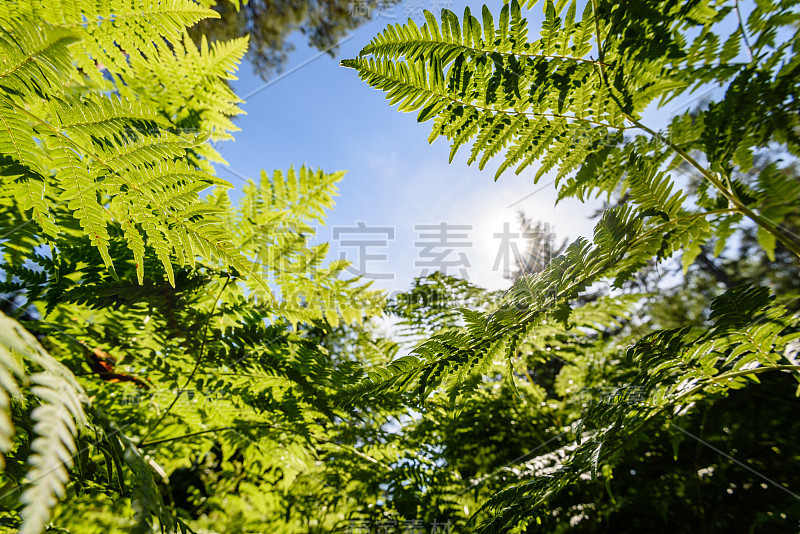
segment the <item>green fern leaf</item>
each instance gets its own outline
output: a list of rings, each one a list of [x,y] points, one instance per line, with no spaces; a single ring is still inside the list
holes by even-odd
[[[48,373],[38,373],[30,377],[34,385],[30,393],[42,401],[42,405],[34,409],[31,416],[36,423],[33,430],[36,435],[30,446],[32,453],[28,460],[31,467],[27,474],[29,485],[24,491],[20,499],[23,505],[21,515],[23,522],[19,530],[20,534],[39,534],[43,531],[59,498],[63,498],[68,477],[68,470],[73,464],[73,456],[77,453],[75,438],[86,423],[78,390],[58,377]]]
[[[76,448],[75,439],[87,422],[82,406],[88,399],[70,371],[46,352],[34,337],[13,320],[0,314],[0,427],[0,450],[6,451],[10,448],[13,429],[9,416],[8,394],[22,397],[14,376],[26,384],[30,382],[34,385],[29,391],[33,401],[42,403],[32,410],[31,417],[35,422],[30,447],[32,453],[27,460],[31,467],[26,475],[27,484],[21,497],[23,507],[21,512],[22,522],[19,532],[26,534],[39,534],[44,531],[59,497],[63,497],[68,479],[67,469],[72,466]],[[22,362],[37,367],[42,370],[29,377],[26,372]]]

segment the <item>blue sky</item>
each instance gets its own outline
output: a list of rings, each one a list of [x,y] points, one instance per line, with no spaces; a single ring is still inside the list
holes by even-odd
[[[342,254],[354,264],[354,270],[364,270],[366,280],[376,275],[374,287],[390,290],[403,290],[426,268],[424,243],[433,244],[426,236],[436,232],[416,225],[461,225],[453,230],[459,243],[445,259],[458,263],[465,254],[468,268],[448,267],[448,274],[461,274],[481,286],[497,289],[508,285],[500,268],[494,269],[502,241],[493,234],[502,232],[505,222],[517,232],[517,210],[522,209],[532,218],[550,223],[558,241],[591,235],[593,223],[589,218],[599,203],[581,204],[572,200],[555,205],[556,193],[547,176],[534,185],[535,164],[518,176],[509,171],[494,182],[495,171],[500,161],[490,162],[483,172],[466,164],[466,149],[448,165],[449,145],[443,138],[429,146],[430,123],[417,124],[415,113],[400,113],[388,105],[385,96],[357,78],[356,71],[339,67],[339,59],[355,57],[360,49],[389,24],[404,22],[410,14],[419,22],[422,8],[435,10],[437,3],[431,0],[406,0],[388,10],[379,11],[374,20],[357,29],[341,45],[334,59],[308,47],[301,35],[295,37],[296,49],[282,75],[266,84],[243,63],[233,89],[247,101],[242,107],[248,114],[237,118],[236,140],[219,147],[230,168],[218,167],[218,174],[240,188],[242,176],[257,178],[262,168],[268,172],[304,164],[327,171],[348,170],[327,226],[319,229],[318,239],[332,242],[331,258]],[[386,257],[385,261],[361,258],[358,247],[342,246],[358,237],[380,243],[363,250],[369,255]],[[542,7],[537,5],[527,16],[532,33],[537,33]],[[651,114],[649,124],[661,127],[669,110],[681,104]],[[341,230],[356,227],[360,221],[375,233],[357,235]],[[466,4],[453,0],[449,8],[460,14]],[[380,228],[394,228],[394,240]],[[474,13],[479,12],[481,3],[469,3]],[[333,240],[334,229],[339,229],[339,240]],[[495,17],[503,4],[496,2]],[[438,7],[448,7],[439,0]]]

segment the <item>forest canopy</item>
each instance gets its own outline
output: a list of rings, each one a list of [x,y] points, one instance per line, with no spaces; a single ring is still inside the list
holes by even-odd
[[[215,40],[226,40],[238,37],[248,36],[250,43],[248,50],[248,58],[255,71],[265,79],[281,70],[294,46],[290,41],[293,34],[299,31],[311,46],[331,55],[337,51],[339,43],[347,37],[348,32],[375,17],[391,11],[398,0],[296,0],[204,0],[199,3],[216,11],[218,16],[204,18],[188,28],[189,33],[196,39],[204,37]]]
[[[334,2],[200,4],[191,0],[7,0],[0,7],[0,530],[25,534],[115,532],[350,532],[795,532],[800,518],[800,459],[797,452],[800,369],[800,127],[797,104],[800,80],[800,12],[795,1],[668,0],[507,2],[457,14],[447,9],[389,27],[342,64],[431,129],[430,142],[442,137],[482,170],[493,160],[500,180],[509,171],[553,179],[559,199],[604,199],[593,234],[562,245],[543,238],[540,222],[522,214],[519,226],[530,238],[505,291],[490,291],[441,271],[416,279],[406,292],[391,299],[359,277],[346,276],[347,261],[327,258],[330,246],[314,234],[333,206],[343,171],[302,165],[264,172],[236,191],[215,172],[224,163],[215,143],[232,139],[243,103],[230,84],[247,53],[262,74],[282,63],[290,31],[303,28],[323,50],[359,22]],[[670,118],[662,129],[649,124],[648,113],[680,97],[701,97],[710,85],[720,94]],[[544,13],[542,25],[528,24],[532,8]],[[384,334],[387,320],[398,326],[399,335]]]

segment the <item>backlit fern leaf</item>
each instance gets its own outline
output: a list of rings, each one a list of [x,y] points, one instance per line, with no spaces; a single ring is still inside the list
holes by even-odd
[[[686,199],[686,195],[679,191],[673,193],[673,183],[669,176],[659,171],[648,161],[641,158],[632,158],[627,167],[627,177],[626,182],[630,189],[630,200],[642,208],[643,212],[649,215],[657,215],[666,220],[675,219],[679,214]]]
[[[82,98],[69,97],[64,100],[55,99],[51,101],[52,125],[57,128],[68,132],[69,136],[81,144],[90,146],[93,142],[92,137],[102,138],[111,143],[122,143],[121,134],[133,135],[140,132],[139,124],[154,131],[158,128],[168,128],[172,124],[154,110],[137,101],[133,101],[114,95],[91,93]]]
[[[183,33],[184,26],[211,12],[187,0],[108,2],[35,2],[24,5],[4,5],[0,13],[6,31],[0,39],[0,46],[7,58],[0,68],[0,85],[6,90],[0,97],[0,145],[3,173],[21,209],[30,212],[48,237],[57,237],[59,224],[50,212],[51,198],[62,200],[101,254],[105,266],[114,272],[109,247],[109,225],[119,221],[137,264],[139,282],[144,278],[144,248],[153,247],[171,283],[175,283],[172,263],[193,265],[197,255],[223,262],[245,275],[255,275],[250,261],[236,249],[226,234],[212,226],[220,221],[200,200],[200,192],[212,185],[230,186],[213,175],[208,160],[218,159],[214,150],[204,143],[209,135],[225,140],[235,128],[229,118],[238,113],[238,99],[226,84],[247,47],[246,38],[197,48]],[[87,58],[75,39],[95,51],[98,45],[103,53],[93,58],[117,69],[114,80],[122,97],[77,85],[80,75],[75,59],[86,75],[99,70],[81,63]],[[158,95],[134,90],[121,81],[135,82],[138,75],[142,84],[160,75],[168,85],[158,84]],[[268,294],[268,286],[258,275],[252,278]],[[200,123],[186,129],[199,114]]]
[[[22,522],[19,532],[25,534],[38,534],[44,531],[59,497],[63,498],[73,455],[77,452],[75,439],[87,422],[82,404],[88,401],[84,392],[70,371],[46,352],[34,337],[13,320],[0,313],[0,411],[0,451],[6,452],[10,449],[13,430],[9,407],[9,394],[23,399],[17,381],[25,385],[31,384],[28,401],[35,405],[31,413],[34,424],[29,446],[32,453],[28,459],[30,467],[26,475],[27,482],[21,497],[23,507],[21,512]],[[35,367],[39,371],[29,376],[26,367]]]
[[[40,147],[34,140],[34,132],[23,116],[16,112],[13,108],[6,106],[0,106],[0,150],[18,164],[17,171],[22,176],[33,174],[36,179],[42,180],[48,173],[42,162],[45,156]],[[3,164],[11,173],[15,170],[7,163]]]
[[[262,171],[260,182],[249,182],[244,188],[241,203],[233,209],[227,194],[221,193],[209,204],[220,208],[224,227],[236,248],[261,265],[265,276],[274,276],[284,301],[276,311],[293,322],[296,317],[321,314],[320,318],[336,321],[338,313],[349,320],[359,316],[356,310],[365,303],[362,299],[371,300],[377,296],[375,292],[357,288],[353,280],[342,279],[341,273],[350,264],[345,261],[333,262],[324,267],[323,262],[329,248],[326,243],[312,247],[307,244],[314,231],[311,221],[323,222],[326,210],[333,206],[337,189],[336,185],[344,176],[343,172],[328,173],[303,166],[299,169],[290,168],[287,172],[276,171],[271,175]],[[308,270],[314,271],[314,276],[307,276]]]
[[[343,61],[343,65],[357,69],[360,77],[374,87],[384,90],[392,104],[399,103],[399,111],[420,110],[418,118],[420,122],[436,117],[430,140],[442,134],[453,142],[453,154],[476,134],[469,162],[475,161],[481,153],[480,167],[509,144],[514,148],[505,155],[500,171],[525,161],[529,151],[534,151],[533,161],[553,143],[579,153],[586,149],[580,139],[570,139],[571,126],[590,124],[604,130],[622,128],[622,115],[607,112],[612,108],[595,62],[585,57],[591,17],[575,23],[573,4],[568,12],[569,25],[564,29],[552,2],[548,2],[541,40],[527,43],[526,23],[516,1],[503,7],[497,28],[487,8],[483,9],[483,25],[465,9],[461,33],[457,16],[443,9],[441,25],[426,11],[426,25],[419,29],[412,21],[405,26],[391,27],[365,47],[357,59]],[[564,129],[544,129],[547,121],[564,120]],[[579,107],[571,105],[572,92],[582,94]],[[531,129],[547,134],[540,138],[530,138]],[[455,132],[450,124],[461,124]],[[516,171],[521,171],[528,163],[522,163]],[[570,45],[574,33],[576,41]]]
[[[179,39],[185,27],[208,17],[218,17],[217,13],[190,0],[126,0],[110,3],[99,0],[33,0],[29,2],[12,3],[6,2],[0,12],[0,20],[17,19],[39,20],[53,27],[71,29],[81,38],[76,57],[79,66],[90,76],[99,81],[101,74],[96,65],[121,73],[128,71],[130,56],[153,54],[156,42],[166,40],[172,42]]]
[[[662,97],[662,104],[702,78],[731,75],[705,73],[700,65],[715,53],[718,37],[708,31],[711,23],[722,20],[728,8],[716,12],[704,3],[687,7],[688,16],[676,5],[665,3],[651,13],[663,11],[680,16],[655,18],[646,21],[676,49],[670,58],[655,51],[650,42],[624,24],[633,26],[623,7],[586,2],[581,18],[577,19],[577,1],[544,2],[544,19],[538,40],[527,42],[526,22],[515,0],[503,6],[497,25],[485,6],[480,21],[467,9],[461,19],[443,9],[440,23],[427,11],[421,29],[413,22],[389,27],[364,48],[356,59],[342,61],[342,65],[354,68],[368,84],[387,93],[387,99],[401,111],[419,111],[418,122],[435,119],[429,142],[442,134],[452,142],[451,159],[460,147],[472,143],[468,164],[478,160],[481,169],[495,156],[502,160],[495,178],[513,166],[518,174],[535,161],[543,160],[535,179],[554,168],[559,182],[583,162],[591,160],[622,140],[619,132],[635,127],[653,133],[638,123],[637,116],[655,99]],[[704,53],[681,50],[685,28],[703,25]],[[601,47],[599,60],[592,56]],[[604,42],[597,43],[598,35],[604,35]]]
[[[68,474],[67,470],[73,465],[73,457],[77,452],[74,439],[86,422],[79,396],[80,390],[62,378],[48,373],[38,373],[30,377],[34,385],[30,394],[44,403],[34,409],[31,416],[36,423],[33,429],[36,437],[30,444],[32,453],[28,460],[31,467],[27,474],[29,485],[21,495],[23,524],[20,529],[20,534],[37,534],[43,530],[48,521],[58,499],[64,497]]]
[[[230,118],[243,112],[237,107],[243,101],[235,95],[226,80],[235,80],[238,63],[247,51],[248,37],[243,37],[209,45],[204,38],[197,46],[186,34],[169,47],[159,46],[151,60],[139,59],[132,62],[132,72],[123,78],[136,89],[137,96],[152,101],[180,129],[189,121],[196,121],[198,130],[208,134],[216,141],[232,139],[231,132],[239,131]],[[212,161],[222,161],[220,157],[207,151],[203,155]],[[196,66],[190,70],[185,69],[188,63]]]
[[[95,181],[89,173],[87,158],[82,158],[67,145],[56,137],[53,153],[52,166],[58,171],[57,176],[63,188],[60,199],[67,202],[67,207],[71,210],[83,229],[90,238],[93,245],[97,247],[107,268],[113,266],[108,250],[109,235],[107,229],[108,216],[98,200],[99,192]]]
[[[10,94],[20,93],[32,98],[41,95],[58,95],[62,93],[64,84],[70,79],[74,70],[71,64],[72,58],[67,47],[78,40],[77,35],[71,31],[59,28],[40,27],[29,23],[22,19],[3,21],[4,32],[0,35],[0,49],[3,55],[3,60],[0,64],[0,85]]]

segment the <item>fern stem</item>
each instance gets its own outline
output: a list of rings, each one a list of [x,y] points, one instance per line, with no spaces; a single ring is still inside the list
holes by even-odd
[[[229,430],[235,430],[240,427],[232,426],[226,426],[224,427],[218,427],[190,433],[178,436],[150,441],[139,445],[140,449],[194,437],[201,435]],[[348,451],[370,462],[380,466],[389,471],[394,471],[391,466],[375,458],[352,447],[330,441],[323,438],[317,438],[317,441],[335,446]],[[249,427],[264,428],[282,428],[272,424],[266,423],[249,423]]]
[[[571,56],[551,54],[529,54],[518,52],[506,52],[493,49],[478,48],[469,46],[462,44],[452,43],[430,39],[415,39],[413,40],[402,41],[404,45],[415,43],[422,45],[429,44],[436,44],[455,47],[471,51],[477,54],[496,55],[511,57],[518,57],[532,59],[561,59],[570,61],[581,62],[592,64],[598,64],[604,66],[611,66],[599,60]],[[383,48],[383,46],[378,45],[366,48],[366,52],[362,51],[361,56],[371,55],[376,56],[375,51],[377,49]]]
[[[143,442],[152,434],[163,421],[177,402],[182,394],[194,378],[202,362],[208,335],[208,329],[222,295],[227,287],[231,279],[229,273],[222,288],[217,295],[204,326],[202,338],[198,356],[194,366],[184,385],[178,392],[170,404],[160,417],[149,429],[142,439]]]
[[[751,46],[749,42],[748,36],[745,29],[739,5],[739,0],[735,0],[734,8],[737,16],[739,28],[741,30],[744,42],[750,61],[752,62],[754,58]]]
[[[358,450],[354,447],[334,442],[324,438],[315,437],[317,441],[335,446],[342,449],[352,453],[370,462],[380,466],[389,471],[395,470],[389,465],[369,455]]]
[[[155,11],[147,11],[143,8],[139,8],[136,12],[125,14],[113,13],[106,17],[98,17],[91,19],[87,17],[81,20],[62,24],[57,23],[51,25],[54,27],[69,29],[93,25],[112,24],[120,21],[142,19],[154,14],[161,14],[178,15],[190,12],[185,9],[171,9],[166,7],[162,7]],[[204,10],[200,8],[192,11],[203,16],[205,18],[219,18],[219,14],[212,10]]]
[[[598,59],[597,63],[600,67],[603,79],[606,78],[603,47],[602,45],[601,32],[599,24],[598,9],[596,0],[592,0],[592,2],[596,35],[596,42],[598,50]]]
[[[193,437],[205,434],[230,430],[235,430],[240,427],[232,426],[226,426],[224,427],[217,427],[213,428],[189,433],[183,435],[159,439],[142,443],[137,447],[141,449]],[[280,428],[274,425],[265,423],[248,423],[248,427],[267,428]]]
[[[423,89],[415,85],[408,83],[401,79],[392,78],[380,72],[364,68],[363,70],[390,80],[398,86],[403,86],[418,92],[422,92],[459,105],[493,113],[500,113],[511,116],[524,116],[561,119],[583,122],[597,126],[621,131],[627,128],[624,126],[616,126],[580,117],[559,114],[538,112],[530,112],[502,109],[498,109],[469,102],[455,98],[453,96],[428,89]],[[414,111],[413,108],[407,111]]]
[[[709,381],[715,382],[752,374],[758,374],[770,371],[796,371],[800,372],[800,365],[774,365],[770,366],[764,366],[743,370],[725,373],[716,377],[709,378]]]
[[[4,239],[15,232],[16,231],[26,226],[32,222],[33,222],[33,219],[28,219],[28,220],[21,223],[15,226],[2,235],[0,235],[0,239]]]
[[[490,107],[468,102],[453,98],[448,95],[442,95],[429,90],[430,93],[438,95],[460,105],[491,112],[517,116],[522,115],[533,117],[552,118],[577,121],[602,127],[621,131],[627,129],[623,126],[613,126],[613,125],[579,117],[551,113],[535,112],[513,111],[509,110],[497,109]]]
[[[705,177],[738,211],[749,218],[773,236],[800,258],[800,245],[780,231],[768,218],[760,216],[743,203],[732,190],[727,187],[712,173],[693,158],[688,153],[668,139],[640,122],[625,112],[623,116],[636,127],[648,133],[663,142]]]

